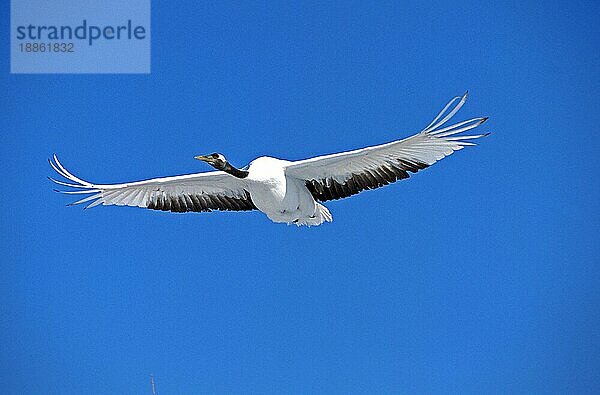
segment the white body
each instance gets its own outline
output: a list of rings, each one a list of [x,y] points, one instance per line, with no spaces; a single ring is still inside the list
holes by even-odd
[[[260,157],[251,162],[248,169],[249,174],[245,181],[252,200],[258,209],[267,215],[273,222],[303,225],[319,225],[325,221],[332,222],[332,217],[326,207],[316,202],[306,186],[305,181],[285,175],[285,167],[293,162],[267,157]]]

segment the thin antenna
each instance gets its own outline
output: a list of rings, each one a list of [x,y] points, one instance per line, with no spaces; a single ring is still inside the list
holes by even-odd
[[[150,379],[152,391],[152,395],[156,395],[156,391],[154,377],[152,373],[151,372]]]

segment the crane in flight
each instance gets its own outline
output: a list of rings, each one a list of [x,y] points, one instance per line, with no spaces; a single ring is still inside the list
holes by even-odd
[[[134,206],[156,210],[176,212],[204,212],[216,210],[244,211],[257,209],[267,215],[273,222],[313,226],[332,221],[332,215],[322,202],[348,197],[364,190],[374,189],[409,177],[409,172],[413,173],[426,168],[441,159],[466,146],[475,145],[471,141],[490,134],[465,135],[461,133],[475,128],[486,121],[488,117],[478,117],[443,127],[464,104],[467,98],[466,92],[463,96],[453,98],[425,129],[410,137],[384,144],[296,161],[288,161],[266,156],[257,158],[244,168],[236,168],[220,153],[194,157],[214,167],[215,171],[153,179],[119,184],[95,184],[76,177],[61,164],[56,155],[49,161],[53,169],[69,182],[49,178],[57,184],[72,188],[61,193],[89,195],[71,204],[89,203],[86,208],[101,205]]]

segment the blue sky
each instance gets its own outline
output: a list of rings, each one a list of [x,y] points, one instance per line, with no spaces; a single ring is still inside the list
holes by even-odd
[[[337,393],[510,392],[600,392],[600,259],[599,106],[600,61],[597,2],[573,5],[566,2],[496,4],[444,2],[430,5],[414,2],[279,5],[267,4],[209,6],[190,1],[152,4],[152,72],[148,75],[9,75],[7,23],[2,29],[1,156],[4,164],[0,246],[5,255],[0,266],[0,380],[3,394],[150,393],[149,374],[154,373],[159,394],[240,392]],[[421,130],[450,98],[469,89],[471,97],[456,119],[487,115],[491,119],[481,128],[492,135],[409,179],[347,199],[328,203],[335,222],[311,229],[273,224],[260,213],[169,214],[133,208],[103,207],[83,211],[52,191],[46,159],[55,152],[74,173],[98,183],[120,182],[209,170],[193,156],[218,151],[240,167],[259,155],[297,159],[390,141]],[[8,21],[7,1],[1,5],[2,19]]]

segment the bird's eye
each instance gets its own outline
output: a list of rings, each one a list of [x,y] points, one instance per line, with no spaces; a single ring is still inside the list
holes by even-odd
[[[212,154],[211,156],[216,159],[217,157],[218,159],[219,155],[215,153],[216,154]]]

